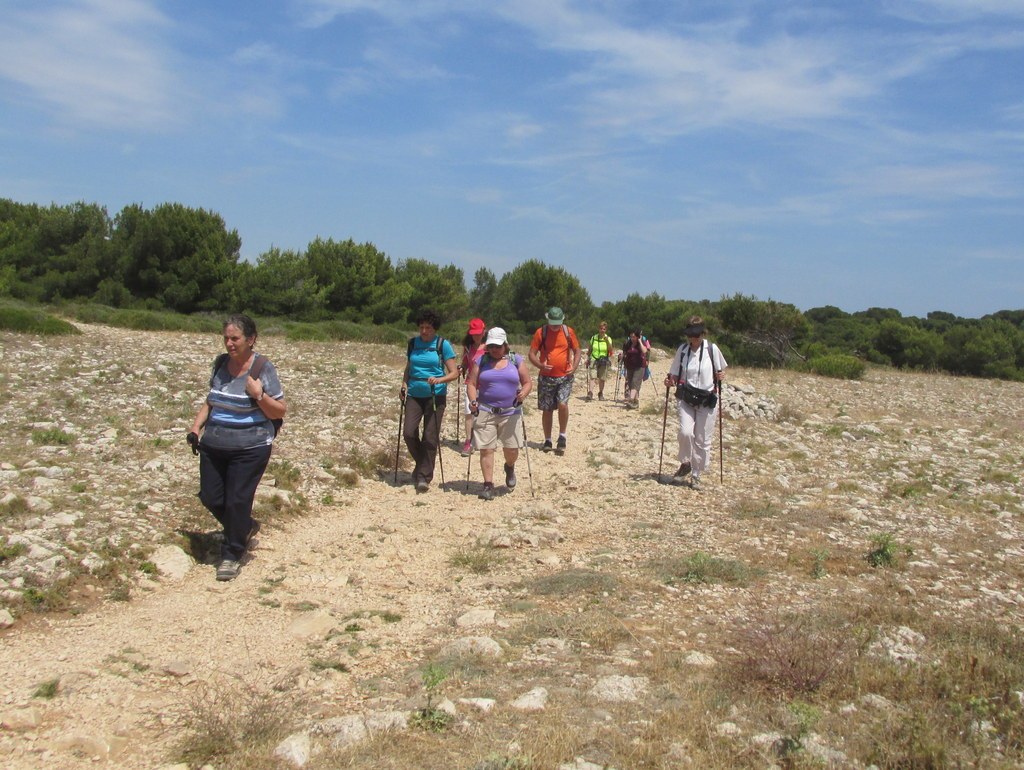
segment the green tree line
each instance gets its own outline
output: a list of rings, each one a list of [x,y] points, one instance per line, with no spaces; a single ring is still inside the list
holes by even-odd
[[[240,259],[241,239],[217,213],[168,202],[149,209],[133,203],[111,217],[103,206],[88,203],[42,206],[0,199],[0,295],[32,302],[90,301],[118,308],[169,310],[181,313],[240,311],[305,321],[339,320],[384,325],[410,325],[421,308],[432,307],[451,325],[477,315],[518,335],[531,333],[551,305],[560,305],[584,342],[604,319],[618,340],[637,327],[654,343],[671,348],[680,343],[690,315],[701,315],[732,363],[757,366],[797,366],[816,357],[842,353],[867,362],[909,369],[1018,380],[1024,379],[1024,310],[1003,310],[974,320],[935,310],[924,318],[906,317],[894,309],[876,308],[850,313],[829,305],[802,312],[791,304],[738,294],[717,299],[668,299],[654,292],[596,306],[578,278],[562,268],[529,258],[500,277],[486,267],[478,269],[468,290],[462,268],[411,258],[395,262],[371,243],[316,238],[302,252],[272,248],[251,262]]]

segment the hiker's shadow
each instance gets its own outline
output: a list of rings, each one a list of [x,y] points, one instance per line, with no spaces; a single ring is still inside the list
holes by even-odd
[[[187,540],[189,555],[198,563],[206,565],[216,565],[221,560],[220,551],[223,540],[223,536],[220,532],[212,531],[213,532],[178,529],[177,532]]]
[[[660,473],[656,472],[636,473],[630,475],[631,480],[639,482],[652,482],[666,486],[680,486],[671,472],[666,472]]]

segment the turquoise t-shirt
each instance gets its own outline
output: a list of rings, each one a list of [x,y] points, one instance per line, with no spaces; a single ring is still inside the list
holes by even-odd
[[[429,398],[432,394],[430,384],[425,381],[427,377],[444,377],[447,372],[438,357],[436,336],[426,343],[417,335],[412,340],[412,349],[409,355],[409,368],[407,393],[410,397],[423,398]],[[443,339],[441,345],[441,355],[444,361],[456,358],[456,354],[453,347],[447,339]],[[434,385],[433,395],[445,395],[447,391],[447,383]]]

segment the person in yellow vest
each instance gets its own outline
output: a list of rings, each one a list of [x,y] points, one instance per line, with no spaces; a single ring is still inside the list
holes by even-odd
[[[595,376],[598,386],[598,399],[604,401],[603,393],[607,374],[611,358],[614,352],[612,340],[608,334],[608,323],[601,320],[598,333],[591,337],[588,347],[589,357],[588,366],[595,368]],[[587,398],[588,402],[593,399],[593,390],[589,380]]]

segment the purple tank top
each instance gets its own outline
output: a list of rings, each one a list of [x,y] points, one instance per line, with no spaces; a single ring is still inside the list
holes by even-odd
[[[520,384],[518,368],[522,358],[516,354],[508,360],[508,365],[501,369],[494,369],[495,361],[486,353],[480,360],[480,369],[478,379],[479,402],[486,406],[502,408],[507,408],[512,406]]]

